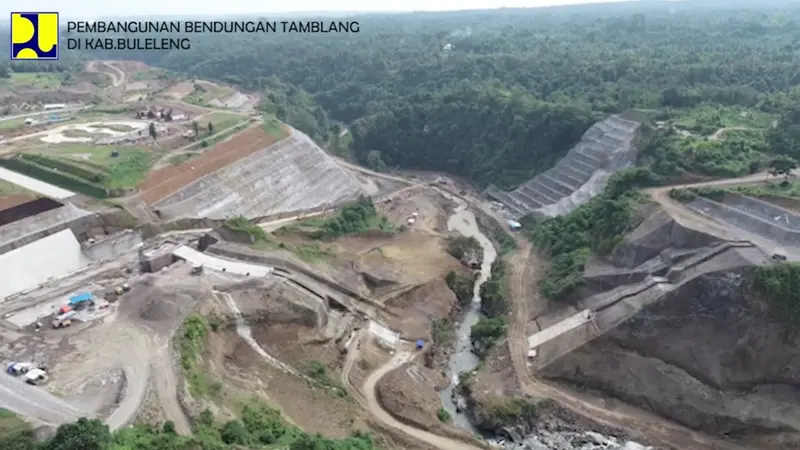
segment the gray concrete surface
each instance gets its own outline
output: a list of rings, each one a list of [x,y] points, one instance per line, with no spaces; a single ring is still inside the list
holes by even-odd
[[[64,276],[85,266],[91,261],[82,253],[80,245],[71,230],[65,229],[58,232],[6,253],[0,254],[0,273],[2,273],[2,282],[0,282],[0,299],[4,299],[18,292],[33,288],[44,283],[49,279]]]
[[[753,233],[783,246],[796,247],[800,246],[800,231],[788,227],[792,226],[787,220],[798,220],[796,216],[792,215],[793,219],[789,219],[789,214],[773,216],[771,211],[766,217],[760,213],[759,208],[753,208],[746,204],[727,205],[702,197],[698,197],[686,206],[699,213],[710,217],[718,221]]]
[[[68,228],[77,236],[94,227],[103,226],[100,218],[95,214],[81,209],[71,204],[65,204],[64,206],[0,226],[0,254],[7,252],[35,241],[49,235]]]
[[[231,260],[208,255],[186,246],[182,246],[173,251],[174,256],[194,264],[202,265],[207,269],[211,269],[239,275],[258,277],[262,277],[267,275],[273,271],[272,267]]]
[[[165,218],[194,217],[224,218],[239,215],[251,218],[281,212],[305,209],[337,204],[355,199],[364,192],[357,179],[338,165],[308,137],[293,129],[291,136],[253,155],[221,169],[200,179],[153,205]]]
[[[635,162],[637,150],[631,145],[640,124],[623,118],[617,115],[613,115],[608,118],[593,125],[568,154],[551,169],[537,176],[510,192],[502,192],[495,188],[488,188],[487,194],[503,204],[518,216],[533,212],[550,217],[567,213],[603,191],[611,175],[617,171],[629,166]]]
[[[74,196],[75,193],[56,186],[16,172],[0,167],[0,179],[4,180],[23,187],[31,191],[33,191],[45,196],[60,200]]]

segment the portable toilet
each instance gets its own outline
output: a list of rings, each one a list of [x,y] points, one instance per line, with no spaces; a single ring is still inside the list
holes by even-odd
[[[416,349],[419,350],[423,349],[424,345],[424,341],[422,339],[418,339],[416,343]]]

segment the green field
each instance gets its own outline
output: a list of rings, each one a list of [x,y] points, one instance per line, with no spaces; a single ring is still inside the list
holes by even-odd
[[[671,113],[673,124],[679,127],[696,133],[705,136],[711,135],[721,128],[744,128],[761,129],[769,127],[775,118],[771,115],[763,112],[751,109],[726,107],[728,108],[705,106],[686,110],[676,110]]]
[[[200,128],[200,132],[201,136],[207,132],[208,123],[213,123],[213,128],[215,133],[222,131],[248,119],[247,117],[242,115],[230,113],[214,113],[198,121]]]
[[[31,192],[24,188],[18,185],[8,182],[4,180],[0,180],[0,196],[3,196],[19,194],[31,194]]]
[[[56,145],[27,151],[7,160],[0,160],[0,165],[7,168],[59,186],[98,198],[106,198],[109,194],[109,190],[129,189],[135,187],[146,175],[156,155],[147,149],[136,147],[128,148],[124,147],[96,146],[85,144]],[[112,156],[112,149],[117,149],[120,154],[116,157]]]
[[[63,75],[49,72],[41,73],[29,72],[31,73],[11,73],[10,78],[0,79],[0,87],[28,87],[45,90],[54,90],[60,87],[63,79]]]

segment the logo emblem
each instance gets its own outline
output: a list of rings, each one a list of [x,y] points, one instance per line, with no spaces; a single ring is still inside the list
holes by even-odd
[[[11,60],[43,60],[50,61],[59,59],[59,33],[58,12],[19,12],[11,14]]]

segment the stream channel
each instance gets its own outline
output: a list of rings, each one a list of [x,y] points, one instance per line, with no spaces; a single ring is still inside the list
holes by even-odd
[[[481,302],[480,293],[480,286],[490,278],[492,264],[497,256],[496,251],[489,239],[479,230],[474,214],[466,209],[466,205],[460,202],[455,212],[448,220],[448,229],[457,231],[464,236],[473,237],[479,242],[483,250],[483,257],[479,276],[476,281],[473,290],[473,298],[465,314],[457,332],[457,341],[454,352],[449,362],[448,367],[451,383],[439,393],[444,407],[450,414],[455,424],[474,433],[478,432],[472,425],[463,412],[458,412],[453,397],[453,390],[457,387],[459,374],[463,372],[468,372],[476,368],[480,360],[472,351],[472,346],[470,338],[471,328],[479,319]]]
[[[458,413],[452,392],[457,388],[459,373],[471,371],[476,368],[480,360],[473,352],[470,338],[471,328],[480,318],[480,287],[491,276],[491,267],[498,254],[491,242],[479,229],[474,214],[466,208],[466,204],[461,200],[443,193],[448,198],[458,203],[456,210],[448,220],[448,230],[456,231],[465,236],[476,238],[483,250],[483,258],[479,276],[474,285],[472,300],[459,327],[455,349],[447,367],[452,382],[440,392],[442,404],[452,417],[454,424],[475,434],[482,434],[472,424],[463,412]],[[521,442],[510,442],[502,438],[487,438],[487,442],[494,447],[505,450],[655,450],[655,448],[642,445],[636,442],[623,440],[590,431],[579,432],[559,431],[552,432],[540,430],[528,436]]]

